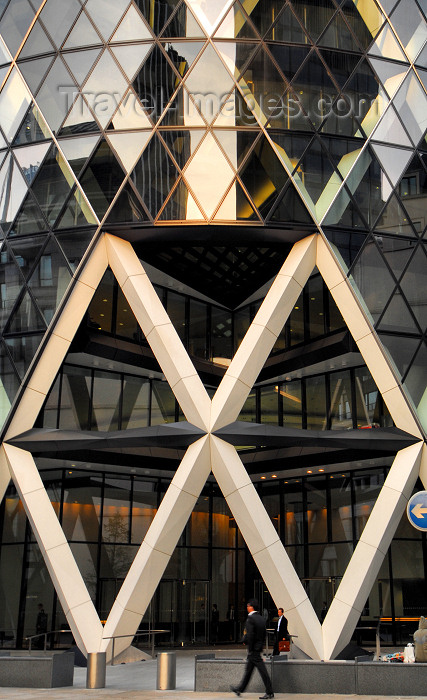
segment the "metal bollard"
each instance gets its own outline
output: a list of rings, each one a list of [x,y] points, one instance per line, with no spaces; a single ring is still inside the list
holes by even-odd
[[[88,653],[87,660],[87,665],[86,688],[89,689],[94,689],[105,688],[106,678],[106,652],[97,652],[93,653]]]
[[[176,687],[176,656],[175,652],[160,652],[157,657],[157,681],[156,690],[174,690]]]

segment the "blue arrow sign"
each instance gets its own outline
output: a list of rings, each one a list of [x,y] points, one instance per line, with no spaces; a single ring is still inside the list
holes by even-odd
[[[410,522],[416,529],[423,531],[427,531],[427,491],[420,491],[412,496],[407,505],[407,515]]]

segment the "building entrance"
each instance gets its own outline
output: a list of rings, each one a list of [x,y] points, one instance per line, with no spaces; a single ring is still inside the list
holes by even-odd
[[[207,644],[210,638],[209,597],[210,582],[204,581],[183,579],[179,580],[162,580],[156,593],[155,614],[158,628],[171,630],[170,643],[177,645],[192,644]]]

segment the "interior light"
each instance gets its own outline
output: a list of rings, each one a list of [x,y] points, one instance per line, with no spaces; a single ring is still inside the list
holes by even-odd
[[[321,472],[324,472],[324,469],[320,469],[317,471]]]
[[[264,480],[267,478],[264,476],[259,477],[263,480]]]
[[[312,470],[307,470],[308,475],[309,474],[312,474]]]
[[[106,298],[105,298],[101,301],[106,302],[109,300]]]
[[[277,478],[277,475],[273,474],[272,477],[273,478]]]

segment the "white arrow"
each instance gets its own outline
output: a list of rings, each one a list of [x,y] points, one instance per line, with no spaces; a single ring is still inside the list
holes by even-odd
[[[417,518],[423,518],[425,513],[426,515],[427,513],[427,507],[422,507],[422,503],[417,503],[412,509],[412,511],[413,515]]]

